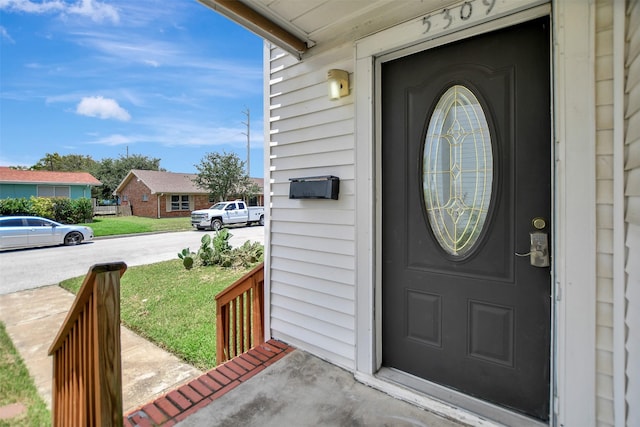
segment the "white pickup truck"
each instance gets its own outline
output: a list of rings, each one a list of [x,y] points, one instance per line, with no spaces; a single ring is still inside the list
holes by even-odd
[[[217,203],[208,209],[197,210],[191,212],[191,225],[200,230],[207,228],[216,231],[221,229],[225,225],[246,223],[247,226],[256,223],[264,226],[264,207],[259,206],[255,207],[250,207],[240,200],[234,201],[226,201]]]

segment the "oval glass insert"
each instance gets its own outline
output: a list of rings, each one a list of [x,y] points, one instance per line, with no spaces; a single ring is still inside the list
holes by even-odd
[[[454,256],[462,256],[468,253],[478,240],[486,220],[491,197],[493,172],[492,142],[485,114],[477,98],[470,89],[461,85],[454,85],[445,92],[438,102],[430,119],[423,154],[423,185],[424,199],[430,225],[438,242],[445,251]]]

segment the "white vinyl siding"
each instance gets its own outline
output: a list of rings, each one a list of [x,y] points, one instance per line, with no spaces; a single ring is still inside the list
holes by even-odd
[[[625,66],[627,77],[625,88],[626,101],[625,122],[626,133],[625,137],[626,159],[625,163],[626,177],[625,193],[626,209],[626,245],[627,249],[626,264],[627,281],[625,294],[627,311],[625,316],[626,358],[626,402],[627,415],[626,426],[640,426],[640,420],[640,261],[640,97],[640,1],[632,0],[627,2],[626,62]]]
[[[596,417],[600,426],[614,426],[613,367],[613,221],[613,140],[613,7],[611,0],[598,0],[596,7],[596,62],[595,66],[596,86],[596,165],[597,192],[596,196],[597,206],[596,223],[597,257],[596,358]]]
[[[299,62],[279,48],[271,48],[268,64],[269,92],[269,144],[270,216],[270,290],[269,311],[272,336],[314,353],[342,367],[353,370],[355,349],[355,285],[354,108],[352,95],[333,102],[328,99],[326,76],[329,68],[352,69],[353,45],[349,44]],[[289,178],[332,175],[340,178],[339,200],[289,199]]]

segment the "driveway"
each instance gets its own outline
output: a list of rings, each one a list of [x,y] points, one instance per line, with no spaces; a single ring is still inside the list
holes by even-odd
[[[129,266],[148,264],[177,258],[177,253],[187,247],[196,252],[200,245],[200,240],[204,234],[212,234],[208,231],[187,231],[181,232],[141,235],[113,238],[100,238],[88,243],[67,247],[63,246],[9,251],[0,251],[0,295],[33,288],[56,284],[65,279],[85,275],[93,264],[123,261]],[[233,227],[228,229],[232,235],[230,242],[233,247],[238,246],[249,240],[264,243],[264,227],[254,226],[250,227]]]

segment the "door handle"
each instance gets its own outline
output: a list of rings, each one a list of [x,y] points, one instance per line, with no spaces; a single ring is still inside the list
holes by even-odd
[[[549,267],[548,235],[543,232],[531,232],[530,235],[531,246],[530,255],[530,262],[532,266],[539,267]]]
[[[543,218],[537,217],[532,220],[532,225],[537,231],[530,232],[530,248],[528,253],[515,253],[516,256],[524,257],[529,256],[531,265],[535,267],[539,267],[541,268],[550,266],[549,257],[548,234],[540,230],[546,228],[546,222]]]

